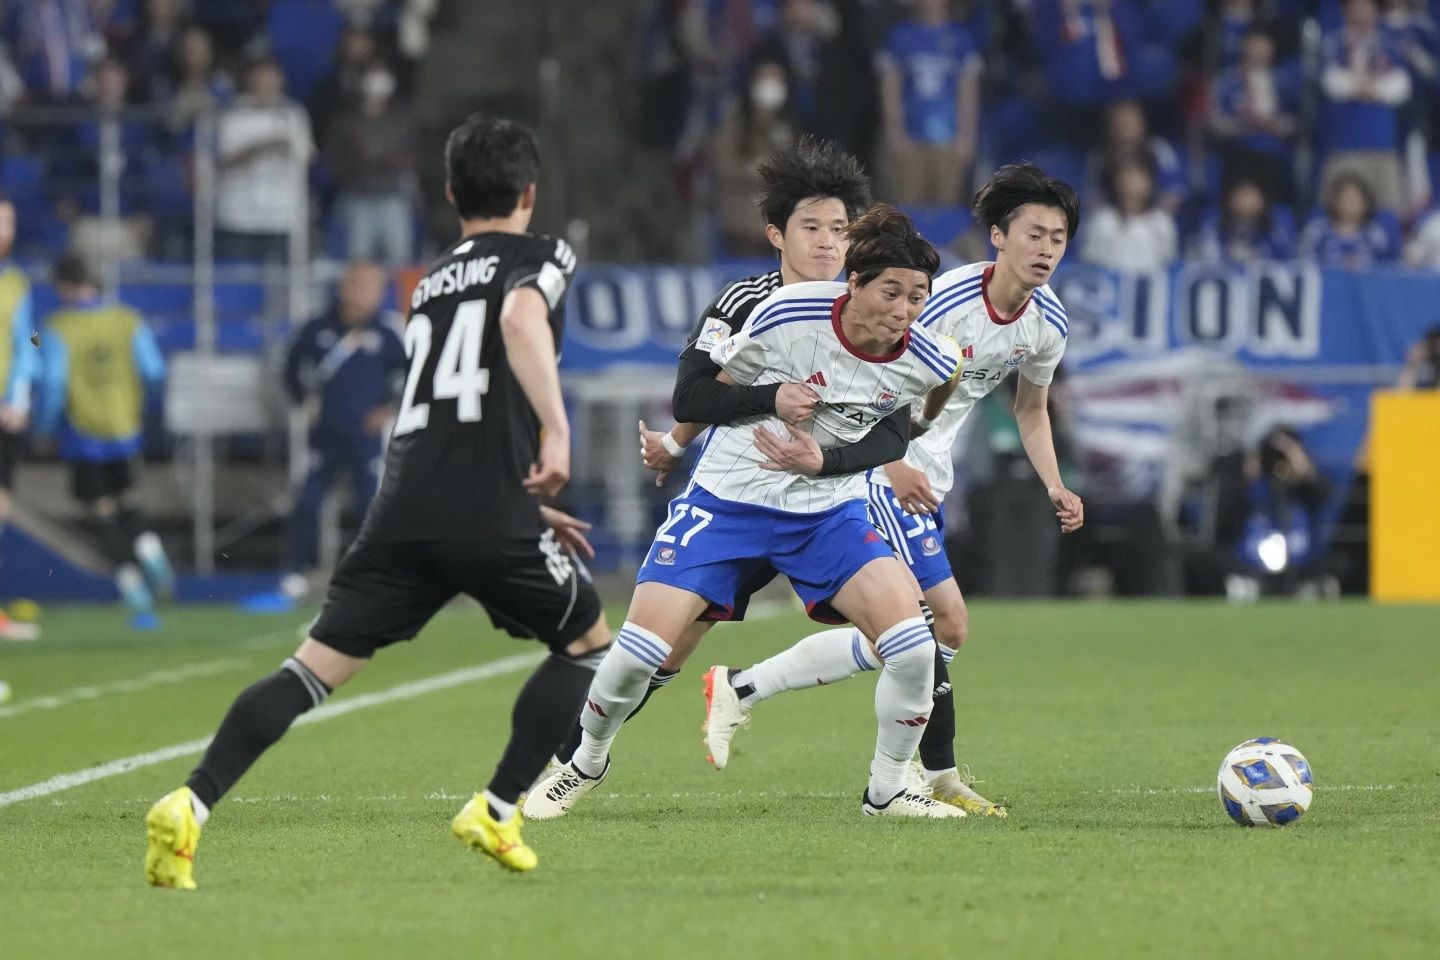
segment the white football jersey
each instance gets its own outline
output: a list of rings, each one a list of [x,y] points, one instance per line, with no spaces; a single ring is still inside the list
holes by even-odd
[[[949,270],[936,279],[932,295],[916,325],[929,333],[952,337],[961,348],[963,360],[961,380],[940,416],[926,433],[910,442],[905,462],[926,474],[935,493],[942,498],[954,485],[952,448],[959,431],[979,400],[991,392],[1014,369],[1036,386],[1048,386],[1064,351],[1069,323],[1057,297],[1047,284],[1036,289],[1015,319],[1002,318],[990,304],[986,290],[993,263],[980,262]],[[889,482],[883,469],[874,469],[871,479],[886,486]]]
[[[960,365],[959,348],[950,338],[914,327],[892,354],[877,356],[860,353],[842,336],[839,315],[847,296],[846,284],[835,282],[805,282],[781,287],[758,306],[740,332],[718,343],[710,356],[739,384],[806,383],[822,398],[813,419],[797,427],[811,434],[823,449],[848,444],[863,438],[877,422],[955,376]],[[762,426],[781,438],[788,438],[787,426],[776,416],[762,416],[713,427],[693,472],[691,481],[718,497],[796,513],[818,513],[845,501],[866,498],[867,487],[864,473],[820,478],[766,469],[753,440],[754,431]]]

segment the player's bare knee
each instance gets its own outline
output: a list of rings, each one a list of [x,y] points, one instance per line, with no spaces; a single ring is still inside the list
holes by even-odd
[[[307,637],[296,651],[295,658],[303,664],[333,691],[341,686],[359,672],[369,660],[345,654],[311,637]]]
[[[611,643],[612,634],[605,617],[602,613],[592,626],[580,637],[572,641],[564,647],[564,654],[572,658],[580,658],[587,654],[604,648]]]
[[[962,609],[958,611],[946,611],[937,615],[934,630],[936,642],[952,650],[958,650],[963,646],[968,638],[968,613]]]

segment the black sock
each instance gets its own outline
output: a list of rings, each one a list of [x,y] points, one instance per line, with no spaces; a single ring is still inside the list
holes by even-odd
[[[489,791],[502,800],[513,804],[535,782],[552,756],[557,755],[570,730],[578,725],[578,718],[604,649],[576,658],[554,653],[539,665],[517,696],[512,712],[512,732],[504,753],[488,786]]]
[[[925,728],[919,747],[922,763],[927,770],[946,770],[956,766],[954,744],[956,725],[953,693],[949,677],[948,668],[937,643],[935,663],[935,687],[933,693],[933,710],[929,721]]]
[[[134,562],[132,547],[133,541],[127,538],[119,513],[106,517],[97,517],[97,531],[101,549],[107,560],[117,568]]]
[[[668,670],[662,667],[650,678],[645,695],[630,716],[626,718],[626,723],[641,712],[655,691],[675,677],[679,671]],[[555,754],[556,759],[563,763],[568,763],[579,748],[583,731],[577,716],[565,741]]]
[[[116,514],[120,530],[128,546],[129,550],[133,552],[134,543],[139,536],[146,531],[147,527],[144,515],[137,510],[129,507],[121,507]]]
[[[736,694],[742,701],[747,698],[755,695],[756,689],[753,684],[738,682],[736,678],[741,671],[731,671],[729,674],[729,683]]]
[[[282,736],[296,718],[322,702],[331,690],[298,660],[289,657],[280,669],[247,687],[233,702],[199,764],[192,773],[186,784],[206,807],[213,807],[246,772],[259,756]]]

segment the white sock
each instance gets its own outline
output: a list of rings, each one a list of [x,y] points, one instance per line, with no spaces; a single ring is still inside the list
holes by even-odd
[[[671,647],[656,634],[627,621],[620,630],[614,643],[598,667],[581,712],[582,740],[571,761],[582,774],[596,778],[603,773],[611,745],[623,723],[643,699],[651,678],[671,651]]]
[[[153,598],[139,569],[133,564],[128,563],[121,566],[116,570],[115,577],[117,588],[123,600],[136,612],[150,612],[153,608]]]
[[[209,808],[192,792],[190,796],[191,807],[198,826],[203,828],[208,819],[210,812]]]
[[[147,531],[138,535],[133,544],[134,552],[137,558],[146,563],[165,559],[165,554],[161,540],[155,532]]]
[[[923,775],[927,783],[932,783],[949,774],[956,774],[958,777],[958,768],[954,767],[950,767],[942,770],[932,770],[928,768],[922,768]]]
[[[493,815],[498,822],[504,823],[512,819],[516,810],[516,804],[505,801],[499,798],[488,789],[482,793],[484,800],[488,804]]]
[[[871,802],[884,804],[903,790],[906,767],[917,750],[933,706],[935,642],[922,617],[914,617],[898,623],[878,637],[876,645],[883,662],[875,693],[875,708],[878,724],[878,734],[868,789]]]
[[[818,632],[805,637],[784,651],[735,675],[732,682],[734,686],[750,685],[755,693],[742,697],[742,703],[750,706],[783,692],[839,682],[850,678],[863,671],[878,669],[880,665],[867,642],[858,630],[849,627]]]

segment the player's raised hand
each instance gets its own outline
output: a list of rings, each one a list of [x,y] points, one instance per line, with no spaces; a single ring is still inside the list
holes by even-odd
[[[649,429],[643,420],[638,423],[641,445],[640,450],[643,464],[647,469],[658,471],[655,483],[657,487],[662,486],[671,471],[681,465],[683,458],[672,455],[664,446],[662,441],[665,433]]]
[[[767,460],[760,465],[767,470],[791,472],[804,475],[815,475],[822,469],[824,461],[821,449],[813,437],[806,433],[797,431],[787,423],[786,428],[790,435],[788,439],[782,439],[761,426],[754,429],[753,436],[756,448]]]
[[[1062,485],[1056,485],[1047,490],[1048,495],[1056,510],[1056,515],[1060,520],[1062,533],[1073,533],[1084,525],[1084,511],[1083,502],[1080,497]]]
[[[543,497],[553,496],[566,486],[570,475],[570,455],[568,435],[555,435],[547,432],[542,439],[537,462],[532,465],[523,485],[528,492]]]
[[[939,510],[941,502],[934,492],[925,473],[910,466],[902,461],[897,461],[886,466],[885,470],[895,498],[908,514],[931,514]]]
[[[819,395],[807,385],[798,383],[781,384],[776,396],[776,412],[780,419],[790,424],[805,422],[813,417],[816,405],[821,401]]]
[[[586,522],[554,508],[542,505],[540,509],[544,521],[551,529],[560,543],[572,551],[585,557],[593,559],[596,552],[584,534],[593,527],[590,523]]]

